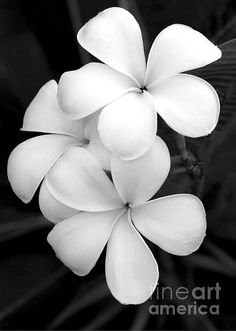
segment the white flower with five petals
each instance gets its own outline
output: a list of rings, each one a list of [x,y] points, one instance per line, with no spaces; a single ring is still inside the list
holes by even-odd
[[[105,148],[101,142],[97,131],[96,124],[97,119],[90,116],[80,121],[69,120],[63,113],[57,101],[57,83],[52,79],[41,88],[27,109],[24,117],[22,130],[26,131],[47,133],[47,134],[35,137],[27,140],[17,146],[12,152],[8,161],[8,178],[15,194],[24,202],[27,203],[31,200],[38,187],[57,160],[64,152],[73,146],[83,146],[98,159],[102,167],[106,170],[110,165],[110,153]],[[62,219],[68,214],[61,214],[58,208],[58,214],[55,220]],[[43,181],[40,191],[40,202],[42,193],[45,189]],[[51,218],[49,213],[45,217]]]
[[[107,283],[113,296],[123,304],[138,304],[147,300],[155,289],[159,277],[158,266],[151,252],[139,232],[145,237],[169,253],[180,255],[190,254],[198,248],[202,242],[205,235],[206,221],[204,207],[198,198],[189,194],[179,194],[148,201],[162,185],[168,174],[170,166],[170,156],[166,145],[161,138],[157,137],[149,151],[139,158],[131,161],[124,161],[112,154],[111,159],[111,171],[113,183],[109,179],[96,160],[86,149],[78,147],[72,147],[62,155],[53,168],[47,175],[44,186],[45,190],[41,200],[41,210],[46,214],[50,211],[51,215],[56,212],[54,208],[55,204],[62,214],[65,207],[69,218],[56,224],[48,236],[48,240],[55,251],[58,258],[76,274],[83,276],[89,273],[94,266],[107,243],[105,270]],[[68,211],[72,208],[70,218]]]
[[[102,109],[99,117],[98,128],[101,139],[106,148],[121,158],[128,160],[134,159],[145,153],[151,146],[155,138],[157,126],[157,112],[172,129],[183,135],[191,137],[199,137],[209,134],[215,127],[218,121],[220,106],[218,96],[213,87],[204,80],[190,74],[182,73],[206,65],[217,60],[221,57],[221,51],[200,33],[187,26],[179,24],[172,25],[163,30],[156,38],[151,48],[146,64],[140,27],[134,17],[127,11],[118,7],[114,7],[104,10],[82,27],[78,34],[78,41],[85,49],[97,58],[105,63],[90,63],[78,70],[68,72],[63,74],[59,82],[58,99],[61,106],[66,115],[73,119],[79,119]]]

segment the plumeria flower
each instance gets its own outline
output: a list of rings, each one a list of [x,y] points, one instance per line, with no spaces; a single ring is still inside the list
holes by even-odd
[[[102,110],[98,122],[98,130],[102,141],[106,148],[123,159],[129,160],[137,158],[148,150],[154,141],[157,127],[157,112],[171,128],[180,134],[191,137],[199,137],[209,134],[215,127],[218,120],[220,107],[218,95],[212,86],[202,79],[184,72],[207,65],[221,58],[221,51],[200,33],[185,25],[175,24],[164,29],[156,38],[152,46],[146,63],[140,27],[134,17],[127,11],[118,7],[113,7],[105,10],[89,21],[81,29],[78,34],[78,40],[81,46],[104,63],[90,63],[77,70],[64,73],[59,82],[58,97],[60,105],[67,116],[73,119],[80,119],[98,110]]]
[[[11,154],[8,161],[8,177],[11,185],[15,193],[23,202],[28,203],[32,198],[35,192],[47,173],[53,166],[60,156],[67,150],[73,146],[84,146],[98,159],[102,167],[106,169],[109,165],[109,153],[105,148],[100,141],[96,126],[97,117],[91,118],[86,118],[82,121],[76,121],[68,119],[63,113],[60,108],[57,101],[57,83],[52,79],[41,88],[27,109],[24,117],[22,130],[27,131],[42,132],[47,134],[35,137],[27,140],[16,147]],[[40,195],[43,189],[42,187]]]
[[[196,250],[202,242],[205,235],[206,223],[204,207],[198,198],[189,194],[181,194],[164,197],[148,201],[161,186],[167,177],[170,166],[170,157],[166,144],[157,136],[149,151],[139,158],[131,161],[125,161],[113,155],[111,157],[111,171],[113,182],[109,179],[96,160],[86,149],[78,147],[72,147],[63,154],[48,174],[45,181],[45,190],[47,190],[47,197],[41,203],[41,209],[53,214],[55,203],[62,213],[65,207],[67,214],[70,207],[72,216],[56,224],[48,236],[48,241],[55,251],[58,258],[77,275],[83,276],[89,273],[94,266],[107,243],[105,268],[107,284],[114,297],[123,304],[138,304],[147,300],[154,291],[159,277],[158,266],[150,250],[143,239],[142,235],[169,253],[180,255],[190,254]]]

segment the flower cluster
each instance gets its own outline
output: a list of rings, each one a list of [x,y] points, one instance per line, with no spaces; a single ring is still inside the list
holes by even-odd
[[[187,255],[197,250],[205,237],[206,221],[204,207],[198,198],[189,194],[178,194],[150,200],[166,180],[170,169],[170,154],[164,141],[156,135],[158,113],[171,128],[180,134],[191,137],[199,137],[209,134],[217,124],[220,108],[217,93],[206,81],[184,72],[207,65],[221,57],[221,51],[200,33],[184,25],[174,24],[163,30],[156,38],[152,46],[146,64],[140,27],[134,17],[125,9],[113,7],[100,13],[81,28],[78,34],[78,41],[87,51],[103,62],[90,63],[77,70],[64,73],[58,84],[52,80],[41,88],[27,109],[24,118],[22,130],[47,133],[26,141],[16,147],[9,157],[8,168],[8,177],[15,194],[26,203],[30,201],[40,185],[39,205],[44,216],[56,224],[48,236],[48,241],[64,264],[80,276],[87,275],[95,265],[106,244],[106,280],[111,292],[116,299],[125,304],[137,304],[146,301],[155,289],[159,276],[157,263],[145,242],[143,236],[169,253],[177,255]],[[111,180],[104,170],[111,172]]]

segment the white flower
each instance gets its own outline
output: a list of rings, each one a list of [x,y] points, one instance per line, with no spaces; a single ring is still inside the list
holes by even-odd
[[[33,100],[26,111],[24,118],[22,130],[27,131],[41,132],[50,134],[38,136],[25,141],[16,147],[11,154],[8,161],[8,177],[14,192],[23,202],[28,203],[32,198],[35,192],[49,170],[64,152],[73,146],[84,146],[89,138],[89,143],[86,147],[100,162],[102,167],[106,168],[109,167],[109,157],[110,153],[105,149],[100,141],[97,130],[93,129],[96,122],[97,118],[86,118],[82,121],[76,121],[68,119],[63,113],[60,108],[57,101],[57,83],[52,80],[43,86]],[[63,219],[65,215],[61,215],[59,210],[58,215],[59,219]],[[43,184],[41,190],[45,189]]]
[[[219,100],[216,92],[210,84],[195,76],[183,72],[204,66],[221,58],[221,51],[200,33],[187,26],[179,24],[172,25],[163,30],[156,38],[151,48],[146,66],[141,30],[135,18],[127,11],[121,8],[115,7],[104,10],[82,27],[78,34],[78,41],[85,49],[97,58],[105,63],[90,63],[78,70],[68,72],[63,74],[59,83],[58,96],[60,105],[67,116],[74,119],[82,118],[98,110],[103,108],[99,117],[98,128],[101,139],[107,149],[126,160],[137,158],[148,150],[154,141],[157,127],[156,111],[172,129],[183,135],[191,137],[199,137],[209,134],[216,126],[218,119],[220,107]]]
[[[58,258],[76,274],[83,276],[89,273],[94,266],[107,243],[106,261],[105,266],[107,283],[113,296],[123,304],[139,304],[148,299],[154,290],[159,277],[158,266],[151,252],[139,233],[169,253],[180,255],[187,255],[198,249],[205,235],[206,223],[204,207],[199,199],[193,195],[185,194],[174,195],[148,201],[162,185],[168,174],[170,166],[170,156],[166,145],[161,138],[156,137],[152,147],[141,157],[131,161],[124,161],[117,157],[111,155],[111,172],[114,184],[109,179],[99,165],[95,158],[84,148],[74,147],[66,151],[48,174],[45,181],[45,197],[42,197],[41,210],[52,213],[55,203],[62,213],[65,208],[71,208],[72,216],[56,224],[48,236],[48,240],[55,251]],[[79,210],[77,214],[73,214],[75,210]]]

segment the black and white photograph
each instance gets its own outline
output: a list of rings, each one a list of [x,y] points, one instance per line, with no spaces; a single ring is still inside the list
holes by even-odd
[[[99,0],[0,0],[0,145],[1,149],[0,168],[0,330],[236,330],[236,36],[236,0]]]

